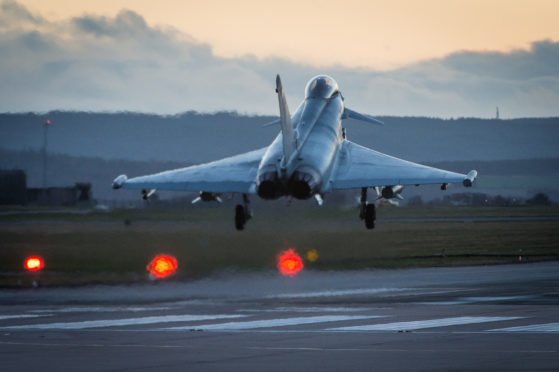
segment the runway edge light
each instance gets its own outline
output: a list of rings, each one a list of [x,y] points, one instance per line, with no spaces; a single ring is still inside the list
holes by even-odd
[[[29,271],[39,271],[43,269],[44,267],[44,261],[41,257],[37,256],[30,256],[25,259],[24,264],[24,268]]]
[[[150,261],[150,263],[146,267],[152,276],[158,279],[167,277],[175,272],[178,267],[178,263],[176,258],[170,255],[158,255]]]
[[[283,251],[278,255],[278,261],[277,265],[278,269],[283,276],[287,276],[292,277],[296,276],[304,267],[303,262],[300,256],[292,249],[287,250]]]

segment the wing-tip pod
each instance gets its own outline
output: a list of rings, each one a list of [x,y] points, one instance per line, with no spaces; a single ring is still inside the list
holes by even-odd
[[[471,170],[466,176],[464,180],[463,181],[463,185],[466,187],[471,187],[477,177],[477,171],[475,170]]]
[[[120,189],[128,179],[126,175],[120,175],[113,181],[112,186],[113,189]]]

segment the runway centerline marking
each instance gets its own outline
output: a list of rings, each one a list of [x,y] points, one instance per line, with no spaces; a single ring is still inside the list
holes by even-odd
[[[368,316],[332,315],[323,315],[325,316],[303,317],[282,318],[276,319],[268,319],[225,323],[194,326],[187,326],[164,328],[167,330],[190,330],[194,329],[199,330],[242,330],[262,328],[267,328],[298,325],[329,322],[366,319],[381,318],[386,316]]]
[[[44,314],[40,315],[30,314],[21,314],[17,315],[0,315],[0,320],[22,319],[25,318],[35,318],[40,317],[51,316],[51,314]]]
[[[476,303],[494,302],[507,301],[514,301],[525,300],[533,298],[533,296],[503,296],[499,297],[463,297],[453,301],[442,301],[422,302],[418,302],[415,304],[428,305],[458,305]]]
[[[377,294],[389,292],[396,292],[407,291],[412,290],[409,288],[363,288],[359,289],[350,289],[340,290],[322,291],[312,292],[292,293],[288,293],[273,295],[266,296],[265,298],[277,298],[281,299],[283,298],[287,299],[292,298],[303,298],[326,297],[346,296],[351,295],[358,295]]]
[[[44,313],[61,313],[84,312],[135,312],[154,311],[171,310],[171,307],[163,307],[159,306],[155,307],[144,307],[134,306],[130,307],[124,306],[117,306],[103,307],[96,306],[92,307],[72,307],[56,309],[44,309],[30,310],[26,312],[39,314]]]
[[[14,326],[0,327],[2,329],[10,329],[14,330],[21,329],[63,329],[72,330],[92,328],[98,328],[118,326],[140,325],[175,322],[189,322],[209,320],[237,318],[245,317],[245,315],[230,315],[216,314],[214,315],[179,315],[157,316],[116,319],[83,321],[75,322],[65,322],[23,325]]]
[[[257,313],[273,313],[277,312],[312,313],[334,313],[341,312],[339,313],[354,312],[362,312],[374,310],[384,310],[389,309],[385,307],[379,308],[368,307],[366,308],[359,308],[337,307],[276,307],[278,308],[264,309],[239,309],[238,312]]]
[[[540,324],[521,326],[512,327],[496,329],[491,330],[488,332],[524,332],[531,333],[529,332],[538,333],[559,333],[559,323],[547,323],[545,324]]]
[[[392,348],[394,349],[372,348],[343,348],[299,347],[277,347],[255,346],[250,346],[246,348],[250,350],[291,351],[308,351],[331,352],[346,352],[350,351],[359,352],[403,352],[408,353],[411,351],[425,353],[441,353],[441,348],[429,349],[419,349],[415,348],[403,349]],[[557,350],[491,350],[492,353],[514,354],[518,353],[537,354],[544,354],[557,353]],[[443,350],[447,353],[471,353],[471,350],[461,348],[463,349]]]
[[[329,331],[408,331],[429,328],[444,327],[456,325],[460,325],[481,323],[512,320],[521,319],[525,317],[488,317],[467,316],[463,317],[456,317],[436,319],[415,321],[399,322],[380,324],[353,326],[326,329]]]

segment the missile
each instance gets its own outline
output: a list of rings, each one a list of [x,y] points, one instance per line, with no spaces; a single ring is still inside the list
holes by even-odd
[[[211,201],[215,201],[222,204],[222,200],[219,193],[213,193],[201,191],[198,197],[194,199],[194,200],[190,203],[195,204],[201,201],[207,202]]]
[[[386,199],[397,198],[401,200],[404,198],[400,195],[404,188],[404,186],[400,185],[395,185],[393,186],[387,186],[383,187],[381,193],[382,197]]]
[[[475,170],[471,170],[466,176],[466,177],[463,181],[463,185],[466,187],[471,187],[477,177],[477,171]]]
[[[141,193],[142,195],[143,200],[148,200],[155,195],[155,194],[157,190],[155,189],[142,189]]]

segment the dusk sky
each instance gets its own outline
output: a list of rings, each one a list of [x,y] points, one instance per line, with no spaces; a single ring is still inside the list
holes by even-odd
[[[204,111],[235,110],[241,113],[277,115],[277,101],[273,89],[276,72],[282,76],[292,112],[302,98],[304,85],[312,76],[323,73],[333,76],[338,82],[349,107],[375,115],[418,115],[442,117],[492,117],[498,105],[503,117],[559,116],[559,28],[556,19],[559,12],[559,1],[342,1],[246,1],[114,0],[78,1],[56,0],[1,1],[0,16],[0,111],[46,111],[54,109],[100,111],[136,111],[172,114],[188,110]]]

